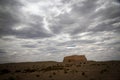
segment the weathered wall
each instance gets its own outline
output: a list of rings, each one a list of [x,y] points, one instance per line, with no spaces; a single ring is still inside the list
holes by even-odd
[[[87,62],[87,60],[85,56],[86,55],[71,55],[73,56],[68,56],[64,57],[64,58],[63,62]]]

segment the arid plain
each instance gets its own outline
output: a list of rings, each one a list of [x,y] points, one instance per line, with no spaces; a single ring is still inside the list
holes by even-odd
[[[78,62],[61,62],[48,61],[44,62],[31,62],[15,63],[0,64],[0,80],[120,80],[120,61],[112,61],[98,62],[94,61]]]

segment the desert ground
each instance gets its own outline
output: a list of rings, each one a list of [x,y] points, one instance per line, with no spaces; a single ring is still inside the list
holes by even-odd
[[[30,62],[18,63],[14,63],[0,64],[0,80],[120,80],[120,61],[111,61],[101,62],[89,61],[82,63],[73,63],[57,62],[51,61],[47,61],[45,62]]]

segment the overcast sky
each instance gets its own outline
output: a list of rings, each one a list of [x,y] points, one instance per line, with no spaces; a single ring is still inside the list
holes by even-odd
[[[62,61],[64,56],[71,55],[82,55],[84,54],[87,58],[89,60],[103,61],[106,60],[120,60],[120,6],[120,0],[0,0],[0,63],[16,62],[41,61]]]

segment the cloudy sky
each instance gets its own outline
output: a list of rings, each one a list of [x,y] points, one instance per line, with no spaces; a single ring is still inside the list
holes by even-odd
[[[0,63],[14,62],[39,61],[62,61],[64,56],[71,55],[82,55],[82,54],[86,55],[87,59],[90,60],[102,61],[107,60],[120,60],[120,6],[120,0],[0,0]]]

